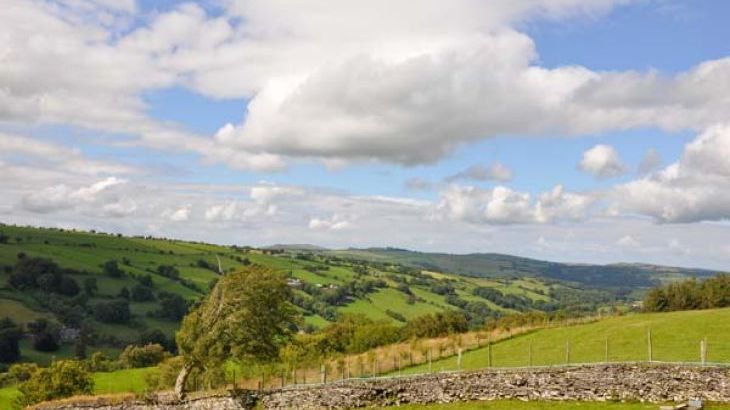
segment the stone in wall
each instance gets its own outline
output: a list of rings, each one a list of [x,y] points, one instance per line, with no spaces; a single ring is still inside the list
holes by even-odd
[[[385,379],[347,381],[317,386],[291,386],[284,389],[264,392],[259,398],[255,392],[245,391],[194,398],[178,403],[162,396],[148,402],[131,400],[121,403],[95,403],[39,406],[39,410],[235,410],[250,408],[258,401],[265,409],[340,409],[364,407],[378,407],[411,403],[417,404],[446,403],[460,401],[509,399],[527,400],[640,401],[657,403],[682,402],[692,399],[701,399],[714,402],[730,402],[730,368],[718,367],[688,367],[661,365],[606,365],[577,367],[510,370],[489,370]]]

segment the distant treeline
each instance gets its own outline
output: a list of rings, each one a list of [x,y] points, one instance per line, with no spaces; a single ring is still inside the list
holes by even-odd
[[[650,290],[644,300],[644,309],[651,312],[659,312],[687,310],[721,308],[730,306],[730,274],[719,274],[714,277],[700,281],[692,279],[672,283]]]

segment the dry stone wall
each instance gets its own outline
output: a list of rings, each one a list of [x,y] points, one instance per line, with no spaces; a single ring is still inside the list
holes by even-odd
[[[213,396],[191,400],[182,403],[160,402],[156,404],[139,402],[92,407],[101,410],[174,410],[243,409],[258,401],[266,409],[339,409],[363,407],[378,407],[410,403],[426,404],[478,400],[515,399],[523,400],[644,401],[659,403],[684,401],[695,398],[716,402],[730,402],[730,368],[714,367],[686,367],[659,365],[613,365],[564,368],[509,370],[494,370],[385,379],[339,382],[326,385],[293,387],[263,393],[260,398],[250,393]],[[78,410],[91,408],[68,405],[68,407],[53,407],[53,410]]]

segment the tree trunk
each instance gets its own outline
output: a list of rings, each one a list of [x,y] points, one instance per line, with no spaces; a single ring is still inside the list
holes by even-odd
[[[176,380],[175,387],[175,393],[178,399],[181,400],[185,398],[185,386],[188,378],[193,368],[192,364],[184,364]]]

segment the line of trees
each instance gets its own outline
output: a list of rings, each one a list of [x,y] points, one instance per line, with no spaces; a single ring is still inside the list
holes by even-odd
[[[730,274],[719,274],[714,277],[699,281],[694,278],[672,283],[651,289],[644,298],[644,310],[652,312],[659,312],[687,310],[721,308],[730,306]]]

